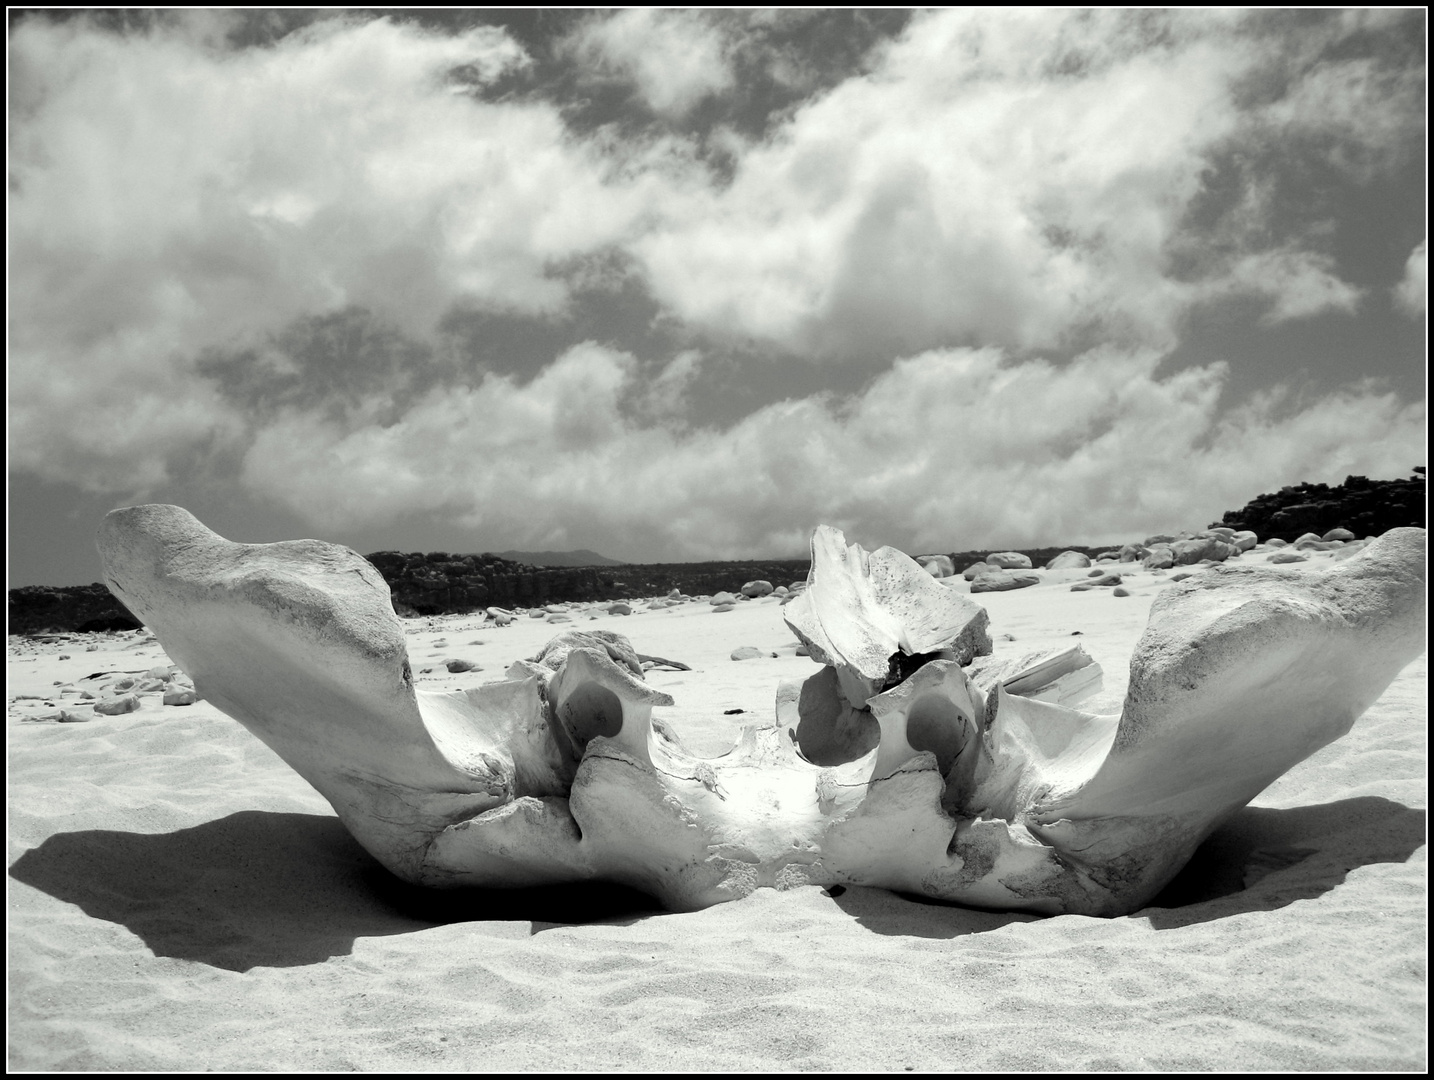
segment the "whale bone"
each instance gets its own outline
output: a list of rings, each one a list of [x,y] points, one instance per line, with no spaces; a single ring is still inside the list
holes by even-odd
[[[396,876],[429,886],[515,886],[596,879],[629,883],[681,911],[739,898],[760,887],[847,883],[896,888],[975,906],[1107,915],[1133,910],[1157,894],[1210,831],[1292,765],[1343,733],[1423,645],[1424,530],[1396,529],[1324,573],[1220,565],[1161,594],[1133,658],[1123,713],[1099,716],[1072,708],[1095,684],[1099,668],[1072,649],[1005,664],[977,660],[990,649],[983,611],[943,602],[955,595],[890,548],[869,555],[824,526],[813,539],[813,572],[789,619],[823,666],[811,679],[779,686],[774,721],[747,726],[728,755],[693,756],[652,711],[672,700],[644,682],[639,657],[621,634],[568,631],[498,681],[461,692],[417,691],[386,583],[356,552],[316,541],[239,545],[216,535],[179,507],[141,506],[111,512],[98,535],[108,586],[157,636],[206,699],[250,729],[326,797],[358,841]]]

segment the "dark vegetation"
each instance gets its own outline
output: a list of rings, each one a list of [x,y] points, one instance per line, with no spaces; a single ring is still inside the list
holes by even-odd
[[[665,594],[675,588],[690,596],[737,590],[750,580],[767,580],[775,586],[806,580],[809,560],[759,560],[728,562],[535,567],[490,554],[406,553],[387,551],[367,556],[391,587],[395,611],[408,616],[471,612],[486,607],[530,607],[553,602],[631,598]],[[1380,481],[1350,475],[1341,486],[1303,483],[1256,497],[1242,509],[1226,512],[1219,525],[1254,531],[1262,540],[1275,537],[1291,541],[1308,532],[1322,534],[1336,527],[1348,528],[1361,538],[1401,526],[1426,527],[1424,469],[1419,467],[1412,478]],[[81,586],[32,586],[8,590],[8,633],[77,632],[138,629],[140,624],[101,583]],[[1040,567],[1065,549],[1093,556],[1108,548],[1069,545],[1019,550]],[[957,572],[999,549],[948,552]]]
[[[1277,538],[1292,541],[1307,533],[1323,534],[1334,528],[1347,528],[1360,538],[1379,535],[1395,527],[1426,527],[1426,485],[1423,466],[1413,469],[1415,475],[1409,479],[1373,480],[1350,474],[1342,485],[1304,484],[1282,487],[1279,492],[1259,495],[1240,510],[1227,511],[1217,524],[1254,532],[1262,539]]]

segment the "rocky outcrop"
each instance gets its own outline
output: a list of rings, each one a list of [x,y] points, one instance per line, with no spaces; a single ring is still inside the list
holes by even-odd
[[[56,586],[27,586],[8,590],[7,632],[14,634],[45,632],[80,632],[139,629],[140,624],[101,582],[89,585],[64,587]]]
[[[1323,534],[1332,529],[1343,528],[1360,537],[1381,535],[1393,528],[1405,526],[1424,527],[1426,522],[1425,503],[1426,484],[1422,474],[1408,479],[1374,480],[1350,474],[1342,485],[1304,484],[1282,487],[1279,492],[1259,495],[1240,510],[1227,511],[1216,525],[1252,531],[1262,539],[1275,538],[1291,541],[1308,532]]]

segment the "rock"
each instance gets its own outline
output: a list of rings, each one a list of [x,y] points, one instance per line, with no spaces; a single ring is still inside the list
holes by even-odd
[[[58,660],[66,660],[71,659],[71,656],[67,654],[62,654],[57,657]]]
[[[763,580],[754,580],[744,584],[741,588],[742,595],[752,598],[756,598],[770,595],[774,590],[770,582]]]
[[[777,586],[774,590],[774,595],[785,597],[790,593],[786,586]]]
[[[794,656],[798,656],[809,657],[811,654],[809,648],[804,644],[798,644],[794,650]]]
[[[630,615],[632,612],[632,607],[628,604],[624,602],[617,602],[608,606],[607,611],[608,615]]]
[[[1288,545],[1288,541],[1277,537],[1273,537],[1265,541],[1265,546],[1272,548],[1280,548]]]
[[[962,576],[965,580],[969,581],[982,574],[989,573],[999,569],[989,564],[983,560],[971,564],[962,572]]]
[[[1144,540],[1143,545],[1148,548],[1152,548],[1158,545],[1167,545],[1172,544],[1178,539],[1176,536],[1167,534],[1157,534],[1148,537]]]
[[[1120,573],[1102,573],[1099,577],[1071,586],[1071,591],[1086,591],[1097,588],[1120,586],[1122,579]]]
[[[145,674],[151,679],[167,680],[172,676],[173,672],[171,668],[167,666],[158,666],[148,670]]]
[[[1119,597],[1127,597],[1131,595],[1129,591],[1123,587],[1118,587],[1112,590],[1112,595]]]
[[[557,612],[547,614],[546,621],[551,624],[568,623],[572,621],[572,617],[568,614]]]
[[[717,604],[712,607],[713,613],[725,613],[734,610],[736,603],[731,601]]]
[[[1065,551],[1052,558],[1046,565],[1047,570],[1056,570],[1089,567],[1092,561],[1089,556],[1079,552],[1071,551]]]
[[[163,704],[167,706],[186,706],[191,705],[201,699],[195,688],[189,687],[176,686],[169,689],[163,695]]]
[[[1194,572],[1188,571],[1184,571],[1170,576],[1170,580],[1173,582],[1181,581],[1194,576]]]
[[[1243,553],[1255,547],[1258,543],[1258,537],[1254,532],[1247,530],[1243,530],[1235,533],[1230,542],[1235,546],[1238,551]]]
[[[138,710],[142,706],[139,697],[134,693],[121,696],[97,702],[93,707],[96,714],[103,715],[121,715]]]
[[[1097,568],[1095,569],[1091,569],[1086,576],[1089,578],[1096,578],[1104,575],[1108,572]]]
[[[1168,544],[1158,544],[1150,547],[1149,552],[1142,561],[1144,569],[1167,569],[1175,565],[1175,557],[1173,548]]]
[[[943,555],[920,556],[917,560],[924,570],[934,578],[941,579],[952,577],[955,573],[954,564],[949,556]]]
[[[1172,545],[1173,565],[1190,565],[1207,559],[1218,562],[1223,561],[1237,551],[1233,545],[1214,537],[1198,537],[1176,542]]]
[[[1318,543],[1322,540],[1319,534],[1312,532],[1306,532],[1295,539],[1292,543],[1297,549],[1302,543],[1314,542]]]
[[[730,659],[734,661],[740,661],[764,657],[764,652],[751,645],[739,647],[730,654]]]
[[[676,601],[682,599],[682,594],[679,588],[673,588],[667,595],[667,599]]]
[[[710,598],[709,605],[716,606],[727,604],[735,604],[738,598],[730,592],[719,592]]]
[[[1014,569],[1032,569],[1032,563],[1029,557],[1020,553],[1007,551],[989,554],[985,561],[989,564],[1001,569],[1009,570]]]
[[[533,619],[542,619],[546,618],[548,613],[542,608],[535,608],[529,612],[529,617]]]
[[[1290,550],[1274,552],[1266,558],[1268,562],[1278,564],[1303,562],[1308,561],[1309,556]]]
[[[1150,549],[1142,544],[1126,544],[1119,551],[1118,562],[1138,562],[1144,559],[1149,553]]]
[[[57,718],[57,722],[62,723],[82,723],[91,721],[94,716],[87,715],[66,710],[61,710]]]
[[[86,652],[94,652],[99,651],[99,644],[91,644],[86,646]]]
[[[155,678],[149,678],[140,683],[135,689],[140,693],[149,693],[164,689],[167,680]]]
[[[971,582],[971,593],[980,593],[998,591],[1008,591],[1038,585],[1041,580],[1040,575],[1034,571],[1024,570],[1011,571],[996,570],[990,573],[981,575]]]
[[[1224,526],[1213,526],[1195,535],[1198,537],[1210,537],[1219,539],[1232,543],[1237,531],[1232,528]]]
[[[455,658],[444,661],[445,668],[451,673],[459,673],[476,670],[481,670],[478,665],[465,659]]]

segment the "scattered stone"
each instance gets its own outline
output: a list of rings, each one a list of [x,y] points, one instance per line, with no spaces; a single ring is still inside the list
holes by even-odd
[[[94,717],[65,710],[61,710],[57,718],[57,722],[62,723],[80,723],[89,722]]]
[[[1149,548],[1142,544],[1125,544],[1119,551],[1118,562],[1138,562],[1144,559],[1149,553]]]
[[[1288,541],[1277,537],[1273,537],[1264,542],[1266,546],[1272,548],[1279,548],[1287,546]]]
[[[1148,548],[1152,548],[1158,545],[1168,545],[1173,543],[1178,537],[1166,534],[1157,534],[1148,537],[1144,540],[1143,545]]]
[[[1131,595],[1129,591],[1123,587],[1118,587],[1112,590],[1112,595],[1119,597],[1127,597]]]
[[[1099,569],[1092,569],[1087,576],[1089,578],[1094,578],[1102,576],[1107,572]]]
[[[62,654],[58,656],[58,660],[66,660],[71,659],[70,655],[66,654]]]
[[[545,620],[549,623],[563,623],[572,622],[572,617],[566,614],[554,612],[547,615]]]
[[[1326,532],[1321,539],[1325,541],[1331,541],[1335,540],[1346,541],[1352,541],[1357,539],[1356,535],[1351,531],[1345,528],[1337,527]]]
[[[1111,573],[1103,573],[1100,577],[1073,585],[1070,591],[1086,591],[1099,588],[1119,586],[1122,581],[1120,573],[1109,572]]]
[[[968,581],[974,580],[977,576],[991,572],[997,568],[984,561],[979,561],[967,567],[962,573],[962,577]]]
[[[188,687],[172,687],[163,694],[163,704],[167,706],[186,706],[191,705],[200,700],[200,696],[195,689]]]
[[[798,644],[794,651],[794,655],[808,657],[810,656],[810,651],[807,645],[803,644]]]
[[[1258,537],[1253,531],[1246,530],[1236,532],[1231,541],[1238,551],[1242,552],[1250,550],[1258,544]]]
[[[1089,556],[1079,552],[1071,551],[1065,551],[1052,558],[1046,565],[1047,570],[1056,570],[1089,567],[1092,562]]]
[[[630,615],[632,612],[632,607],[628,604],[624,602],[618,602],[610,605],[606,612],[611,615]]]
[[[1032,569],[1032,563],[1029,557],[1020,553],[1007,551],[992,553],[986,557],[985,562],[1002,570],[1025,569]]]
[[[1155,570],[1167,569],[1174,565],[1174,551],[1169,543],[1160,543],[1149,546],[1148,553],[1141,562],[1145,569]]]
[[[1267,557],[1267,561],[1273,563],[1294,563],[1308,561],[1308,556],[1291,551],[1278,551]]]
[[[682,594],[679,588],[673,588],[667,595],[667,599],[672,600],[678,600],[682,599]]]
[[[1008,591],[1038,585],[1041,580],[1040,575],[1034,571],[1028,570],[1009,571],[999,569],[981,575],[971,581],[971,593],[979,593],[997,591]]]
[[[742,708],[735,708],[723,710],[723,715],[733,715],[742,714],[746,711]]]
[[[94,652],[99,651],[99,644],[92,644],[87,646],[86,647],[86,652]]]
[[[730,659],[734,661],[739,661],[760,658],[765,654],[762,651],[753,646],[748,645],[737,648],[730,655]]]
[[[1172,544],[1173,565],[1188,565],[1206,560],[1221,562],[1237,552],[1234,545],[1215,537],[1195,537]]]
[[[543,608],[536,608],[529,613],[529,617],[533,619],[542,619],[546,617],[548,613]]]
[[[753,580],[744,584],[741,588],[742,595],[752,598],[763,597],[771,594],[774,590],[770,582],[763,580]]]
[[[934,578],[942,579],[950,577],[955,574],[954,564],[949,556],[943,555],[933,555],[931,556],[924,556],[919,560],[924,570]]]
[[[784,597],[789,595],[789,590],[784,586],[777,586],[774,590],[773,594],[775,595]]]
[[[724,602],[713,606],[712,610],[716,613],[723,613],[732,611],[736,606],[735,602]]]
[[[1188,571],[1184,571],[1179,573],[1172,575],[1170,579],[1172,582],[1176,582],[1184,580],[1194,576],[1194,572]]]
[[[125,694],[125,695],[111,699],[98,702],[93,708],[96,714],[103,715],[120,715],[135,711],[141,708],[141,703],[137,694]]]
[[[709,603],[713,606],[736,603],[736,596],[729,592],[719,592],[710,598]]]
[[[474,670],[480,670],[479,666],[468,660],[455,658],[444,661],[445,666],[450,673],[459,673]]]

